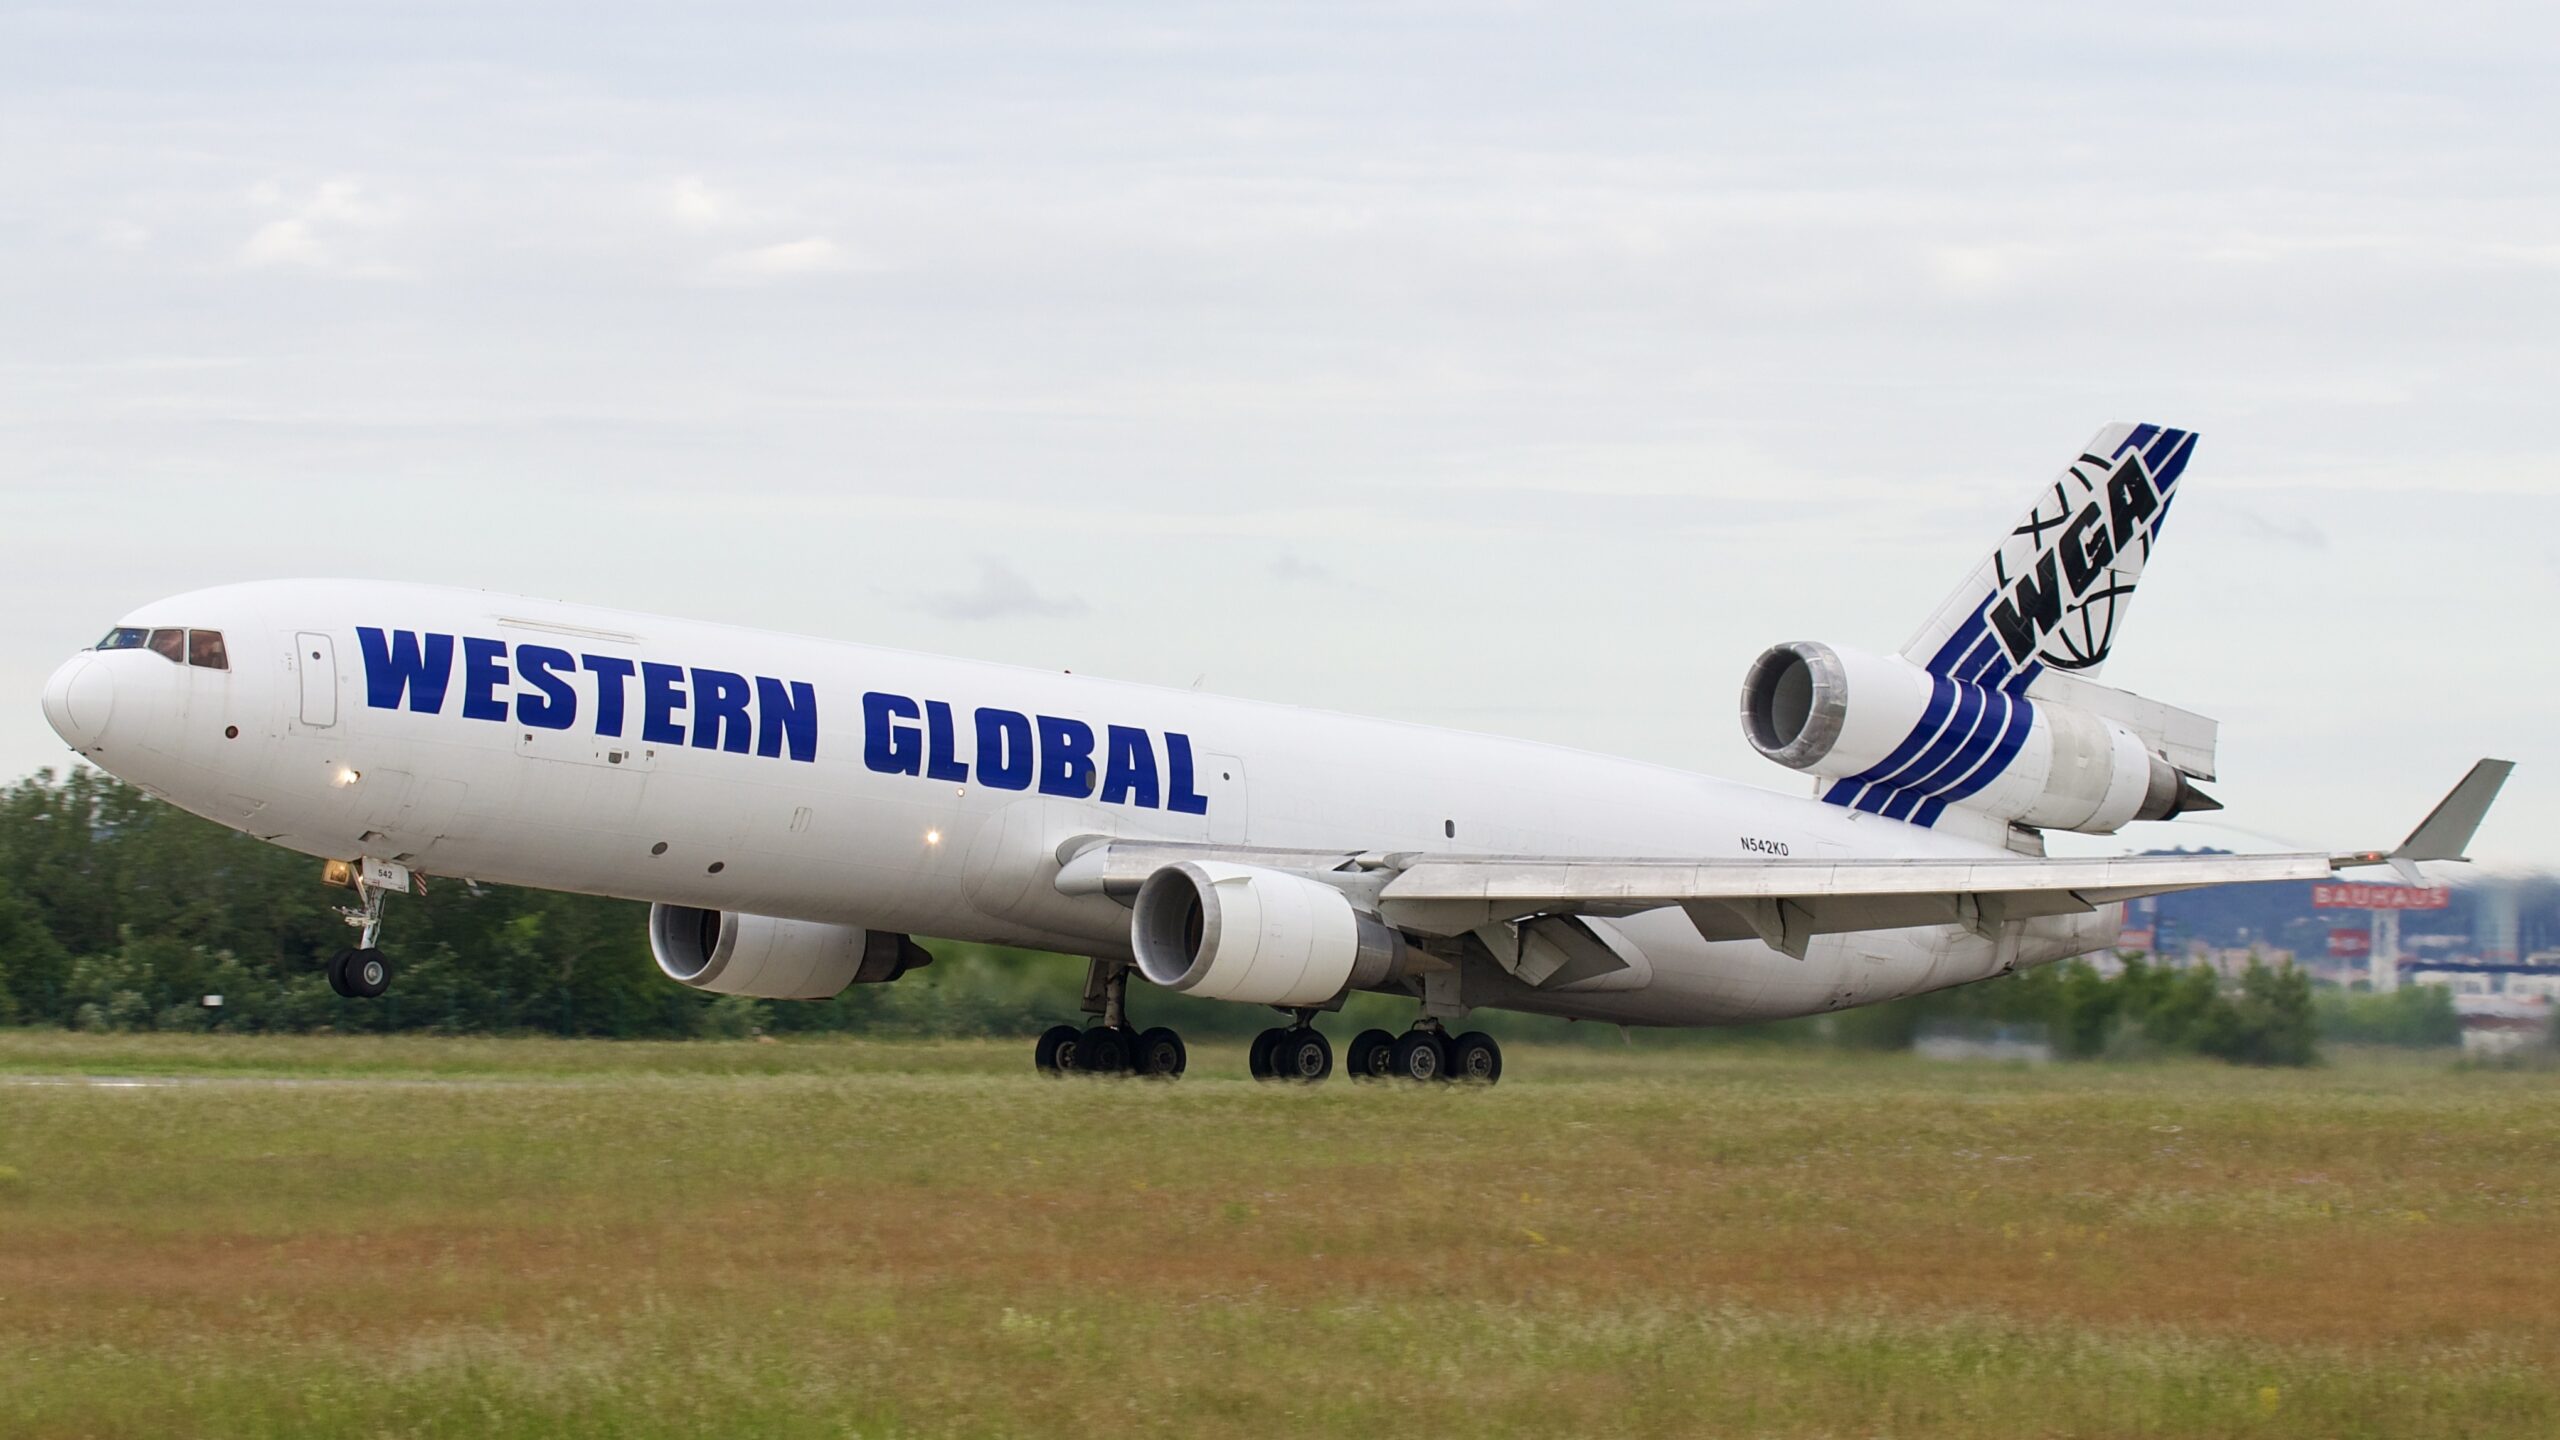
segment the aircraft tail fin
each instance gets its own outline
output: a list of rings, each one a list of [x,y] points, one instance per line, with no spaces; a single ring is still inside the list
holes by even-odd
[[[2038,490],[2026,514],[1942,604],[1901,653],[1940,677],[2020,694],[2048,669],[2093,679],[2108,656],[2196,441],[2195,433],[2152,424],[2116,424],[2103,428],[2057,477]]]

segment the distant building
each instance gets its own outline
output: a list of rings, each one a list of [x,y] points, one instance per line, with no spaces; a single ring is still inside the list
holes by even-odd
[[[2456,992],[2455,1009],[2462,1023],[2461,1042],[2464,1055],[2490,1057],[2511,1054],[2542,1042],[2551,1034],[2552,1000],[2548,998],[2521,998],[2500,995],[2468,994]],[[2495,978],[2465,974],[2454,978],[2468,981]]]
[[[1998,1025],[1957,1022],[1933,1022],[1923,1025],[1913,1041],[1913,1052],[1922,1058],[1937,1060],[1981,1060],[2012,1061],[2039,1064],[2053,1060],[2053,1052],[2045,1026],[2033,1024]]]
[[[2191,968],[2209,968],[2225,978],[2236,978],[2244,974],[2253,962],[2276,969],[2296,962],[2295,953],[2288,949],[2272,949],[2260,946],[2232,947],[2213,947],[2200,942],[2188,946],[2186,964]]]

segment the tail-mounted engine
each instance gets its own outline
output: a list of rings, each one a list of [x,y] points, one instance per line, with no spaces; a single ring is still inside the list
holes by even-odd
[[[1377,917],[1358,911],[1341,891],[1317,880],[1274,870],[1218,862],[1184,861],[1158,868],[1140,887],[1132,912],[1132,940],[1140,971],[1151,981],[1166,988],[1218,999],[1292,1007],[1326,1005],[1348,989],[1375,986],[1396,977],[1406,960],[1404,937]]]
[[[773,999],[826,1000],[855,983],[886,983],[932,961],[932,955],[904,934],[656,903],[650,911],[649,938],[656,963],[669,978],[695,988],[719,993]]]
[[[1823,799],[1927,825],[1948,805],[1960,806],[2031,826],[2110,834],[2132,820],[2155,820],[2220,806],[2190,784],[2190,777],[2211,779],[2212,721],[2084,680],[2049,674],[2023,694],[1954,680],[1902,660],[1811,642],[1790,642],[1764,651],[1747,672],[1740,701],[1745,735],[1760,753],[1783,765],[1829,779]]]

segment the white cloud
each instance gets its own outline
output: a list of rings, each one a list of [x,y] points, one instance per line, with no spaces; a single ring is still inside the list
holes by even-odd
[[[680,224],[690,228],[707,229],[734,223],[742,217],[739,202],[732,196],[714,188],[698,177],[688,176],[671,183],[662,194],[667,213]]]
[[[284,214],[261,223],[240,249],[240,263],[251,268],[292,267],[377,277],[403,273],[371,250],[369,242],[391,228],[401,217],[400,206],[352,179],[338,178],[320,183]],[[252,202],[268,209],[287,204],[284,187],[268,180],[251,189]]]
[[[1043,595],[1025,578],[998,559],[981,560],[979,582],[967,590],[926,595],[917,607],[937,619],[971,622],[1007,619],[1074,617],[1086,613],[1090,607],[1080,597]]]
[[[714,273],[724,278],[743,280],[773,280],[823,274],[855,268],[853,259],[835,241],[823,236],[812,236],[731,252],[714,261]]]
[[[2230,35],[2220,5],[2139,28],[2015,0],[1932,7],[1595,7],[1120,9],[1061,19],[1015,0],[848,25],[764,0],[713,20],[642,12],[615,26],[465,16],[439,38],[339,26],[312,65],[272,64],[310,39],[292,15],[179,7],[153,12],[151,66],[107,44],[56,45],[0,95],[13,306],[0,335],[0,494],[74,514],[112,483],[159,505],[222,497],[185,535],[0,575],[23,628],[0,638],[0,695],[32,693],[55,658],[138,599],[208,581],[307,571],[311,487],[355,480],[433,498],[331,565],[890,641],[949,641],[932,615],[975,615],[966,651],[1335,706],[1452,715],[1518,703],[1520,656],[1571,657],[1523,734],[1771,780],[1732,728],[1729,687],[1773,638],[1890,647],[2097,424],[2165,418],[2207,439],[2118,683],[2220,716],[2252,825],[2365,842],[2367,775],[2474,742],[2560,774],[2560,679],[2527,627],[2449,623],[2446,598],[2478,591],[2516,615],[2559,609],[2560,462],[2547,388],[2560,363],[2560,122],[2547,83],[2559,9],[2398,16],[2376,0],[2343,26],[2298,0]],[[1412,644],[1345,648],[1304,640],[1309,596],[1351,590]],[[0,779],[60,756],[33,707],[0,705]],[[2497,816],[2510,845],[2560,860],[2560,812],[2519,792]],[[281,296],[285,279],[383,274],[414,281]],[[932,607],[845,608],[849,573]],[[2365,663],[2341,664],[2313,614],[2347,615]],[[1039,580],[974,567],[978,551],[1016,556]],[[1077,603],[1145,625],[1058,622]]]
[[[329,264],[331,254],[318,240],[310,221],[300,218],[272,220],[259,227],[242,249],[242,261],[253,266],[297,265],[317,268]]]

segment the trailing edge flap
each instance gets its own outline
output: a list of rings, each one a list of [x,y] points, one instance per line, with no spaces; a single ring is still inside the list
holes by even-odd
[[[1381,913],[1393,924],[1423,933],[1454,934],[1529,915],[1623,916],[1677,905],[1708,939],[1758,939],[1786,953],[1802,956],[1813,935],[1953,923],[1989,936],[2007,921],[2087,911],[2116,901],[2226,884],[2327,878],[2338,858],[2319,853],[2270,855],[2137,856],[2088,859],[1988,858],[1984,859],[1705,861],[1593,859],[1524,860],[1418,858],[1385,884],[1379,894]]]
[[[1618,987],[1590,984],[1638,967],[1640,952],[1632,959],[1581,917],[1547,915],[1523,921],[1488,924],[1471,932],[1501,967],[1526,985],[1546,989]]]

